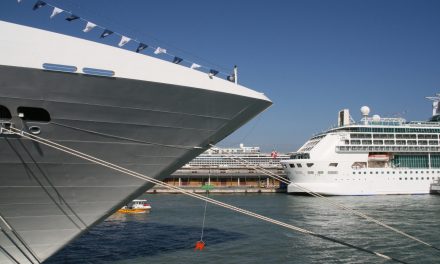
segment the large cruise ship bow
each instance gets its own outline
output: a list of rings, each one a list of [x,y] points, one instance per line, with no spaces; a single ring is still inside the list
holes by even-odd
[[[0,122],[2,127],[14,127],[121,166],[158,179],[164,178],[225,137],[271,105],[271,101],[264,95],[247,88],[187,67],[114,47],[42,30],[0,21],[0,81]],[[1,130],[0,137],[0,263],[37,263],[42,262],[87,230],[113,213],[124,204],[140,195],[152,185],[143,181],[99,166]]]

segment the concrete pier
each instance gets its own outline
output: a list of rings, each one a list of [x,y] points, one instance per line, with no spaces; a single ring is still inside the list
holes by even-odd
[[[197,193],[205,193],[206,191],[202,189],[202,186],[207,185],[212,185],[213,189],[209,191],[212,193],[277,193],[286,192],[286,185],[262,173],[251,168],[217,169],[212,169],[202,168],[196,169],[193,168],[189,169],[180,169],[169,177],[163,180],[165,183]],[[154,187],[147,192],[150,193],[175,193],[175,191],[170,191],[169,189],[158,187]],[[275,174],[285,177],[284,170],[277,168],[267,168],[267,170]]]

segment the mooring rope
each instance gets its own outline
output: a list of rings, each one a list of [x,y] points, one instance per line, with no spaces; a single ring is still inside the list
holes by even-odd
[[[35,253],[19,234],[15,231],[12,227],[0,213],[0,219],[7,228],[17,239],[25,248],[37,262],[37,263],[41,263],[39,259]],[[33,264],[34,262],[28,255],[17,243],[4,229],[0,227],[0,230],[8,239],[22,254],[25,258],[29,260],[29,262]]]
[[[64,198],[59,192],[53,185],[52,183],[47,177],[41,168],[37,163],[37,162],[32,156],[26,148],[22,142],[20,142],[23,149],[29,156],[32,161],[41,173],[45,179],[50,185],[51,188],[47,188],[39,178],[33,172],[28,166],[16,147],[13,146],[9,140],[6,140],[11,149],[14,151],[20,161],[28,172],[31,177],[36,181],[41,188],[52,201],[55,205],[72,223],[74,225],[79,229],[83,229],[68,213],[62,206],[63,203],[77,219],[81,222],[84,227],[87,227],[87,225],[75,212],[71,207],[65,200]],[[56,198],[51,194],[50,190],[53,190],[57,196]],[[60,201],[60,202],[55,201],[57,197]]]
[[[8,128],[2,128],[5,130],[22,137],[39,143],[68,154],[91,162],[134,177],[164,187],[177,191],[181,193],[219,206],[225,208],[280,226],[308,235],[316,237],[342,245],[380,257],[387,260],[392,260],[399,263],[407,263],[403,261],[369,249],[363,248],[341,240],[320,234],[274,219],[233,206],[199,194],[193,193],[178,187],[168,184],[156,179],[119,166],[115,164],[105,161],[84,153],[76,150],[26,132],[12,127]]]
[[[251,164],[252,168],[263,173],[264,174],[270,177],[286,184],[291,184],[309,194],[315,197],[320,198],[332,205],[347,211],[351,213],[367,220],[375,223],[383,227],[417,242],[434,249],[440,251],[440,248],[433,245],[418,238],[396,228],[388,225],[385,223],[372,217],[348,207],[340,203],[335,202],[328,198],[322,195],[293,182],[270,171],[258,165]],[[238,162],[242,164],[249,165],[250,163],[244,159],[235,157],[229,154],[224,154],[231,157],[229,158]],[[219,148],[211,144],[212,147]]]
[[[205,227],[206,213],[207,209],[208,201],[205,201],[204,211],[202,225],[201,236],[200,241],[204,242],[203,241],[204,231]]]
[[[0,249],[6,256],[8,258],[14,262],[14,263],[19,264],[21,263],[16,260],[4,247],[0,245]]]
[[[201,149],[201,147],[196,146],[174,145],[165,144],[154,142],[145,141],[136,139],[128,138],[110,134],[95,131],[76,127],[71,126],[55,122],[50,122],[55,125],[60,126],[71,129],[76,130],[83,132],[97,135],[105,137],[110,138],[127,141],[140,144],[147,145],[157,146],[170,148],[181,149],[191,150],[194,149]]]
[[[207,210],[208,201],[205,201],[203,217],[202,225],[201,236],[200,242],[201,241],[203,242],[204,231],[205,227],[206,214]],[[206,197],[210,196],[209,195],[209,187],[208,188],[207,190],[206,188]],[[209,179],[211,174],[209,169],[208,178]],[[210,186],[211,185],[207,185],[209,186]]]

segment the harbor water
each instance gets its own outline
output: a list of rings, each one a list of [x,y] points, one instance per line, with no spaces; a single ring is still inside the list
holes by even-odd
[[[207,243],[204,251],[194,251],[194,244],[200,240],[205,202],[181,195],[149,194],[142,197],[148,199],[153,208],[150,213],[133,215],[115,214],[72,243],[49,260],[47,264],[68,263],[110,263],[115,264],[156,263],[292,263],[392,263],[376,256],[314,237],[302,234],[212,205],[208,205],[203,240]],[[216,194],[209,197],[303,228],[400,259],[408,263],[440,263],[440,251],[425,246],[337,208],[331,206],[324,200],[312,197],[281,194],[242,194],[220,195]],[[399,196],[371,196],[329,197],[333,202],[338,202],[367,214],[440,248],[440,196],[432,195],[401,195]]]

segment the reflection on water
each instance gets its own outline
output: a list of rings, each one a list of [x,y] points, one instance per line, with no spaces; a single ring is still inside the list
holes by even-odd
[[[147,215],[152,211],[148,210],[141,213],[123,213],[117,212],[108,218],[107,219],[106,221],[111,222],[117,223],[122,222],[135,221],[144,222],[148,219]]]
[[[194,244],[200,237],[204,203],[181,195],[149,195],[145,197],[154,205],[154,210],[146,214],[115,214],[67,247],[47,262],[51,264],[60,263],[208,263],[385,263],[382,259],[333,243],[301,234],[210,205],[207,210],[205,236],[206,248],[201,252],[194,252]],[[216,199],[242,207],[282,221],[395,257],[411,263],[440,263],[440,256],[439,252],[416,243],[329,205],[318,198],[277,194],[237,195],[211,195]],[[417,196],[398,196],[329,197],[331,200],[339,202],[377,218],[389,224],[435,245],[440,247],[440,196],[421,195]]]

